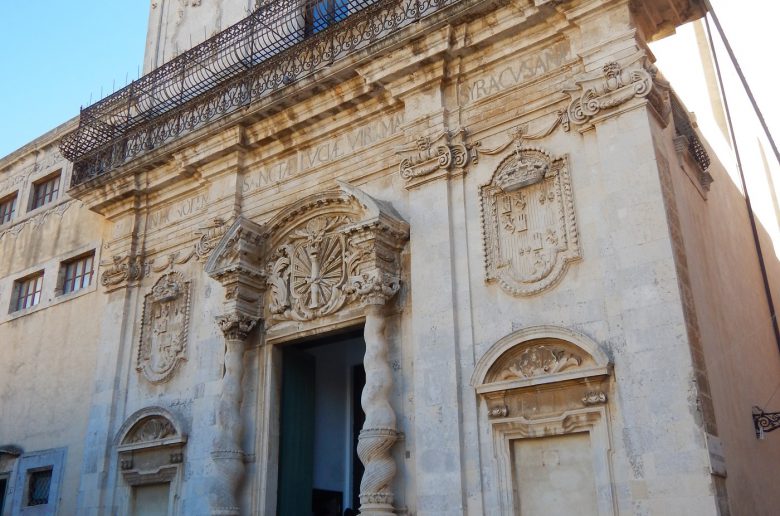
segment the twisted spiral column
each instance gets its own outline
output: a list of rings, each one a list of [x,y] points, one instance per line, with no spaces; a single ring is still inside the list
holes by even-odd
[[[240,409],[243,393],[241,388],[243,376],[243,356],[247,334],[251,331],[256,321],[247,317],[233,314],[219,317],[217,321],[224,334],[226,347],[222,384],[217,406],[216,417],[217,434],[214,439],[211,456],[216,470],[210,478],[209,493],[210,514],[214,516],[240,515],[239,490],[244,474],[244,454],[241,448],[241,432]]]
[[[360,512],[364,515],[385,515],[394,513],[392,484],[396,471],[395,461],[390,452],[398,437],[396,426],[396,415],[389,401],[389,394],[392,387],[392,373],[388,360],[388,342],[385,336],[386,321],[381,304],[369,304],[366,308],[366,320],[364,334],[366,349],[364,360],[366,383],[361,396],[361,404],[366,416],[365,423],[359,435],[357,450],[358,455],[365,468],[360,488]]]

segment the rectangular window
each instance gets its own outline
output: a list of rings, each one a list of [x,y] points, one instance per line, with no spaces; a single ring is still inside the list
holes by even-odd
[[[314,2],[310,9],[309,15],[307,18],[307,32],[309,35],[318,33],[324,30],[328,27],[346,18],[353,12],[363,7],[367,2],[363,1],[345,0],[319,0]]]
[[[33,471],[29,473],[27,497],[26,506],[30,506],[45,505],[49,503],[49,495],[52,477],[52,468],[48,468],[43,470]]]
[[[15,191],[13,194],[0,199],[0,224],[6,223],[12,220],[15,212],[16,204],[17,193]]]
[[[30,209],[33,210],[50,203],[56,199],[59,191],[60,181],[60,174],[58,171],[54,176],[49,176],[33,184],[32,199]]]
[[[63,274],[62,293],[65,294],[78,291],[89,286],[91,282],[93,274],[94,252],[76,258],[62,263]]]
[[[43,271],[34,275],[16,281],[14,285],[14,312],[37,305],[40,301],[43,279]]]

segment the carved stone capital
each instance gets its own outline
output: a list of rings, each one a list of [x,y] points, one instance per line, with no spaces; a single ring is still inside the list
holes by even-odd
[[[217,324],[227,340],[245,340],[257,323],[258,319],[239,313],[230,313],[216,317]]]
[[[443,131],[433,136],[419,136],[411,143],[398,149],[396,153],[403,157],[399,167],[401,176],[407,183],[408,189],[441,177],[450,177],[465,174],[469,162],[474,156],[471,145],[467,144],[465,128],[455,131]]]
[[[262,261],[264,240],[262,227],[240,216],[223,234],[221,239],[211,252],[205,266],[206,273],[221,283],[225,289],[224,305],[227,313],[239,313],[260,316],[262,309],[262,299],[266,286],[266,276],[263,270]],[[210,247],[214,243],[210,242],[206,247]]]
[[[370,273],[365,273],[350,279],[349,291],[358,297],[362,305],[383,305],[399,291],[400,287],[400,279],[395,275],[378,271]]]

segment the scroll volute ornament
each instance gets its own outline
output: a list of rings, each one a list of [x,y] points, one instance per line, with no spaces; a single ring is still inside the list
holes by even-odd
[[[568,108],[568,117],[571,123],[586,128],[593,118],[606,114],[609,110],[617,107],[635,98],[649,97],[653,88],[657,71],[655,67],[647,62],[647,57],[644,51],[638,51],[633,55],[620,61],[611,61],[604,64],[599,71],[582,74],[574,79],[574,84],[564,90],[572,99]]]

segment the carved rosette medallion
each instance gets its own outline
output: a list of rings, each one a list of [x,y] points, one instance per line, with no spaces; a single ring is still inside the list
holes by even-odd
[[[145,297],[142,319],[141,334],[138,351],[136,368],[149,382],[158,383],[166,381],[171,377],[180,361],[186,360],[186,353],[190,312],[190,281],[185,281],[180,273],[171,271],[160,278]]]
[[[274,320],[289,320],[306,321],[333,313],[344,305],[348,297],[345,291],[349,258],[346,253],[347,249],[345,235],[337,230],[353,221],[348,216],[322,216],[311,219],[291,232],[286,240],[273,252],[273,258],[267,267],[268,273],[268,281],[271,291],[269,310]]]
[[[399,253],[407,237],[405,224],[395,221],[378,207],[374,208],[376,201],[367,199],[376,213],[362,206],[352,194],[341,194],[317,199],[298,208],[293,218],[282,213],[280,227],[273,241],[265,268],[268,289],[266,326],[283,321],[309,321],[333,314],[354,302],[364,305],[383,304],[400,290]]]
[[[550,287],[562,277],[568,262],[580,258],[580,252],[568,166],[566,158],[555,159],[539,148],[519,147],[512,154],[501,162],[490,183],[481,187],[482,216],[487,281],[497,281],[506,292],[518,296],[532,295]]]
[[[587,124],[594,117],[605,111],[625,103],[634,98],[648,97],[653,89],[656,70],[652,65],[645,65],[646,58],[644,52],[639,52],[620,62],[607,62],[598,72],[580,75],[574,82],[574,86],[568,88],[564,91],[572,98],[568,108],[568,116],[570,121],[577,125]]]

